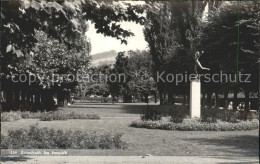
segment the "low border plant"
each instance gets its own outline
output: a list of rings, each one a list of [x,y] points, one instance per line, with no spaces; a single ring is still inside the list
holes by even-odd
[[[16,130],[12,130],[8,132],[8,136],[1,135],[1,149],[123,149],[127,148],[127,143],[121,139],[123,134],[119,133],[113,134],[110,133],[98,134],[94,132],[85,132],[77,130],[78,131],[72,131],[56,130],[48,128],[40,128],[37,126],[32,126],[28,129],[23,128]]]
[[[22,119],[21,118],[21,116],[19,112],[15,112],[11,111],[9,112],[2,112],[1,115],[1,122],[10,122],[14,121]]]
[[[177,123],[161,121],[140,121],[142,120],[137,121],[133,121],[130,125],[132,127],[139,128],[156,129],[171,130],[190,131],[234,131],[249,130],[258,129],[259,127],[259,122],[257,119],[250,121],[241,121],[236,123],[226,122],[219,120],[216,121],[218,122],[212,123],[202,122],[198,119],[183,119],[185,120],[181,123]]]

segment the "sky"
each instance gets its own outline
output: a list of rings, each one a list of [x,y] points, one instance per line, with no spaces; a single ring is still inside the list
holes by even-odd
[[[138,49],[140,50],[144,50],[148,48],[148,45],[144,38],[143,31],[143,26],[140,25],[133,22],[123,22],[122,21],[121,26],[123,29],[131,31],[136,36],[128,37],[127,39],[128,43],[127,45],[123,44],[121,44],[121,41],[111,37],[106,36],[106,37],[102,34],[100,34],[96,33],[96,29],[95,29],[93,24],[90,24],[89,30],[88,30],[86,34],[89,39],[90,39],[92,48],[91,53],[91,55],[98,53],[99,53],[112,50],[116,50],[117,52],[130,50],[134,50]]]

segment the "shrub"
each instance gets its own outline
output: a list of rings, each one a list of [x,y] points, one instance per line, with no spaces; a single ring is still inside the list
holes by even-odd
[[[133,127],[139,128],[156,129],[171,130],[190,131],[233,131],[246,130],[250,130],[259,128],[259,124],[258,120],[248,121],[241,121],[237,123],[224,122],[219,120],[215,123],[211,123],[201,122],[197,119],[183,119],[185,120],[181,123],[166,122],[158,121],[136,121],[132,122],[130,126]]]
[[[71,111],[68,115],[68,118],[71,119],[100,119],[100,116],[96,114],[83,114],[77,113],[74,111],[72,113]]]
[[[41,112],[37,111],[39,112],[35,112],[23,111],[25,112],[20,112],[21,118],[25,119],[34,118],[40,118],[41,114]]]
[[[29,130],[25,129],[13,130],[8,132],[8,136],[2,138],[1,143],[1,148],[6,149],[126,149],[126,143],[122,139],[122,134],[113,134],[109,133],[103,134],[90,133],[79,131],[74,131],[68,130],[70,131],[57,130],[46,128],[40,128],[36,126],[31,126]]]
[[[101,117],[96,114],[84,114],[76,113],[75,111],[71,112],[57,111],[53,111],[55,112],[51,112],[43,113],[41,114],[40,119],[42,121],[48,121],[59,120],[76,119],[101,119],[99,118]]]
[[[186,106],[173,106],[170,110],[171,121],[175,123],[179,123],[183,122],[184,118],[188,116],[189,112],[188,107]]]
[[[18,120],[22,119],[21,118],[20,113],[11,111],[9,112],[5,112],[1,113],[1,121],[4,122],[10,122]]]
[[[151,106],[147,106],[143,111],[143,115],[142,113],[141,118],[143,120],[154,120],[152,121],[156,120],[160,120],[162,118],[162,114],[161,114],[160,110],[156,109],[156,108]]]
[[[219,119],[226,122],[236,123],[237,122],[240,120],[247,120],[258,119],[258,114],[253,113],[255,112],[241,111],[227,110],[221,109],[223,110],[217,109],[204,109],[202,108],[201,112],[202,122],[215,123]]]
[[[67,120],[68,118],[68,114],[64,112],[60,111],[53,111],[49,112],[43,113],[40,115],[40,119],[41,121],[45,121],[60,120]]]

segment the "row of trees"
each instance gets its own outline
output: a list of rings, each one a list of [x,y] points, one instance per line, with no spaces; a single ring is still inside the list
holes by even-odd
[[[209,73],[212,75],[221,71],[228,74],[236,74],[239,72],[251,74],[251,79],[252,83],[202,83],[202,88],[203,98],[207,93],[207,103],[203,105],[212,106],[212,94],[215,93],[217,99],[219,93],[225,93],[224,96],[226,100],[229,92],[234,93],[234,108],[240,103],[236,100],[238,91],[244,91],[246,99],[246,108],[249,109],[249,92],[258,92],[259,78],[259,63],[256,62],[259,60],[259,17],[260,2],[243,2],[239,3],[235,2],[203,1],[179,1],[173,2],[167,1],[165,2],[152,2],[148,3],[149,7],[147,11],[147,20],[144,31],[146,41],[148,42],[153,61],[153,72],[163,72],[176,74],[188,72],[188,74],[194,73],[194,52],[204,50],[205,54],[200,60],[204,66],[210,68]],[[160,95],[161,104],[168,103],[174,103],[174,95],[182,94],[188,97],[189,89],[189,83],[182,83],[178,85],[171,83],[160,81],[157,84]],[[206,73],[206,72],[200,69],[200,73]],[[219,104],[216,99],[216,108]],[[208,11],[206,14],[206,7]]]
[[[150,55],[147,51],[140,51],[136,50],[138,51],[119,52],[114,65],[103,65],[95,67],[90,68],[88,72],[91,72],[90,76],[98,75],[91,79],[92,81],[87,80],[83,88],[87,88],[84,93],[87,95],[95,95],[107,97],[109,95],[111,95],[114,102],[116,97],[123,96],[123,102],[132,102],[136,100],[143,101],[148,101],[148,96],[152,94],[155,98],[155,101],[157,101],[157,93],[156,84],[152,76],[151,71],[152,61]]]

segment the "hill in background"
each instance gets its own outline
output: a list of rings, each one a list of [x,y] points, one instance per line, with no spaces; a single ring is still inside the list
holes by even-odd
[[[92,57],[91,66],[96,66],[106,64],[114,64],[116,56],[117,56],[117,52],[115,50],[111,50],[111,51],[104,52],[95,54],[90,57]]]

